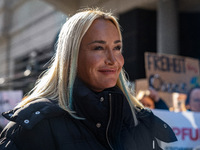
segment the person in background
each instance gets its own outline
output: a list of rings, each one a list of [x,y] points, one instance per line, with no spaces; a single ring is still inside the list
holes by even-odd
[[[158,92],[154,89],[153,88],[149,88],[150,94],[149,95],[150,99],[151,97],[154,102],[155,108],[156,109],[160,109],[169,110],[169,108],[165,102],[163,102],[165,101],[161,99]]]
[[[200,112],[200,87],[198,86],[191,88],[189,92],[187,93],[187,97],[185,103],[186,109],[190,111],[199,112]]]
[[[56,53],[49,68],[38,81],[34,88],[21,103],[12,110],[3,114],[10,122],[4,129],[0,136],[0,150],[162,150],[158,144],[157,139],[166,142],[172,142],[177,140],[173,130],[163,121],[154,115],[151,110],[147,109],[132,95],[128,86],[124,70],[123,71],[124,59],[122,53],[122,47],[123,47],[120,27],[115,17],[110,13],[104,12],[97,9],[88,9],[77,13],[69,19],[65,23],[60,31]]]
[[[155,103],[153,99],[148,95],[144,95],[140,101],[144,106],[151,109],[155,109]]]
[[[151,109],[160,109],[169,110],[169,108],[164,101],[164,100],[161,99],[157,91],[152,88],[149,88],[148,93],[149,94],[145,94],[140,100],[141,103],[146,107],[147,107]]]

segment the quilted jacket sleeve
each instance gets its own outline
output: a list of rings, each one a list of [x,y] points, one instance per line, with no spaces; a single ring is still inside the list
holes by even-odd
[[[139,121],[146,126],[154,137],[160,140],[168,143],[177,141],[177,139],[173,131],[169,125],[165,122],[153,114],[151,110],[147,108],[141,110],[137,112],[138,119]]]
[[[13,139],[12,139],[18,131],[19,129],[19,125],[18,127],[15,123],[15,126],[11,121],[5,128],[2,132],[0,136],[0,150],[19,150],[16,146],[16,145]]]
[[[62,109],[49,100],[47,99],[38,99],[28,104],[23,107],[14,109],[10,111],[3,113],[2,115],[10,121],[6,127],[5,127],[0,136],[0,150],[55,150],[55,143],[54,138],[52,134],[52,130],[49,122],[49,118],[53,118],[63,114],[64,112]]]
[[[0,137],[0,150],[54,150],[56,149],[55,142],[52,135],[51,129],[49,125],[49,121],[46,119],[44,119],[36,125],[31,129],[27,129],[13,122],[10,122],[5,128],[2,133]]]
[[[0,146],[0,150],[18,150],[14,142],[11,140],[4,138],[6,139],[1,139],[0,143],[1,145]]]

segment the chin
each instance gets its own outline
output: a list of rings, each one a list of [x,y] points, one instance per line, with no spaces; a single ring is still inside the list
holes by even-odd
[[[114,87],[116,85],[116,81],[115,83],[107,84],[107,87],[106,85],[105,89]]]
[[[103,90],[108,88],[112,88],[112,87],[116,86],[117,81],[115,80],[109,79],[111,80],[108,80],[96,83],[95,86],[92,86],[97,88],[95,89],[99,89]]]

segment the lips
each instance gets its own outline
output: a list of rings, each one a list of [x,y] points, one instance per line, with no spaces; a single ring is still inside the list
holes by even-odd
[[[117,71],[117,69],[100,69],[99,72],[104,73],[116,73]]]

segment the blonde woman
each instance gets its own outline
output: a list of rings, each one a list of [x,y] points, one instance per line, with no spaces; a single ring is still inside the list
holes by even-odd
[[[0,149],[3,150],[95,150],[143,150],[160,149],[155,139],[157,138],[166,142],[171,142],[176,140],[174,133],[168,125],[152,114],[152,112],[143,108],[143,105],[138,102],[130,93],[124,73],[123,69],[124,61],[122,54],[122,39],[119,25],[116,19],[111,13],[107,13],[96,9],[89,9],[77,13],[68,20],[63,26],[59,36],[56,53],[49,68],[37,82],[36,86],[20,104],[14,109],[2,115],[11,121],[4,129],[0,138]]]

